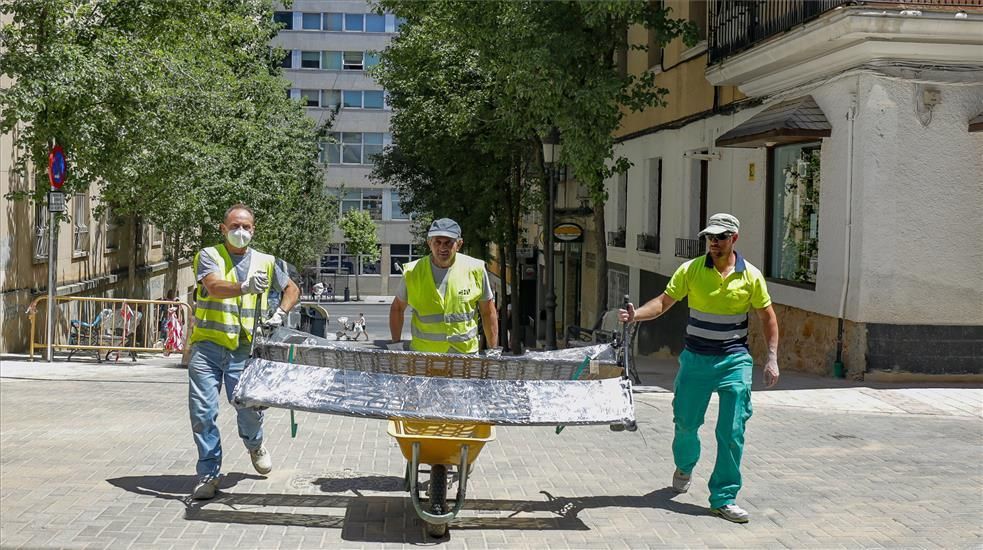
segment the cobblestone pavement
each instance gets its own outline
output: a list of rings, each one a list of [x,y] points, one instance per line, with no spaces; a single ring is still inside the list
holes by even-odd
[[[983,544],[983,417],[983,390],[960,388],[874,388],[819,379],[785,379],[789,390],[755,393],[744,464],[745,484],[738,501],[752,514],[749,525],[731,524],[708,514],[706,484],[714,454],[714,404],[703,429],[704,453],[688,495],[671,492],[671,394],[657,387],[637,395],[638,433],[612,433],[605,427],[570,427],[557,436],[551,427],[503,428],[476,461],[466,507],[444,540],[428,540],[401,485],[404,463],[383,422],[298,412],[299,434],[290,438],[288,411],[270,409],[265,426],[276,469],[266,478],[255,474],[237,437],[231,407],[224,407],[221,419],[227,463],[219,497],[205,503],[188,503],[196,457],[187,416],[186,372],[172,360],[143,360],[138,364],[26,363],[6,359],[0,369],[0,548],[351,548],[432,544],[455,548],[629,548],[666,547],[819,548],[980,548]]]

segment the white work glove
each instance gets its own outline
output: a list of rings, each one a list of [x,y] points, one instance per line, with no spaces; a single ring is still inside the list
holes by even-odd
[[[282,309],[278,308],[263,322],[264,325],[269,327],[282,326],[286,318],[287,314]]]
[[[269,286],[269,280],[266,272],[256,272],[246,280],[248,281],[243,282],[240,287],[242,294],[262,294]]]
[[[779,377],[779,370],[777,358],[777,350],[769,349],[764,369],[764,382],[766,387],[770,388],[777,384]]]

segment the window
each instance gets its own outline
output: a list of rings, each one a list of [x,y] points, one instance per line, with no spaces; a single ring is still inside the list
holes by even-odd
[[[164,235],[163,231],[153,224],[150,228],[151,234],[151,247],[158,248],[163,246],[164,239]]]
[[[317,69],[321,69],[321,52],[313,51],[301,51],[301,68]]]
[[[400,28],[406,23],[406,19],[401,17],[396,17],[394,21],[394,32],[399,32]]]
[[[79,256],[87,254],[89,250],[89,206],[88,195],[84,193],[76,193],[73,198],[73,256]]]
[[[775,147],[772,151],[770,168],[768,217],[770,221],[768,275],[774,278],[814,285],[817,273],[819,240],[818,221],[820,190],[820,142]]]
[[[398,191],[392,190],[390,191],[391,211],[390,219],[395,220],[406,220],[410,219],[409,214],[403,212],[400,202],[401,198]]]
[[[354,257],[347,253],[346,244],[331,244],[325,254],[320,257],[320,272],[322,275],[337,274],[341,275],[348,274],[362,274],[375,275],[380,273],[380,261],[369,262],[366,257],[362,256],[357,259],[361,261],[356,262]],[[360,266],[356,272],[356,265]]]
[[[105,239],[105,248],[108,253],[119,249],[120,227],[122,223],[112,208],[107,207],[103,212],[103,217],[106,224]]]
[[[282,30],[293,30],[293,13],[288,11],[275,11],[274,14],[274,22],[282,26]]]
[[[346,90],[342,92],[343,96],[344,106],[346,108],[362,108],[362,98],[363,96],[362,91],[352,91]]]
[[[368,256],[360,255],[360,273],[364,275],[377,275],[381,274],[381,251],[377,256],[377,259],[373,262],[369,260]],[[381,250],[381,245],[377,247]]]
[[[34,231],[34,259],[39,260],[47,259],[49,251],[48,224],[49,215],[45,202],[37,202],[35,206]]]
[[[380,33],[385,32],[385,15],[367,14],[365,16],[365,32]]]
[[[387,134],[379,133],[340,132],[333,132],[328,135],[333,141],[322,143],[322,161],[331,164],[372,164],[374,156],[380,154],[388,138]]]
[[[659,254],[660,249],[661,231],[662,172],[662,162],[660,158],[649,159],[649,184],[648,195],[647,222],[646,233],[639,236],[638,249]]]
[[[364,32],[364,14],[345,14],[344,17],[346,31],[355,32]]]
[[[342,52],[338,51],[323,51],[321,59],[321,67],[325,70],[338,71],[342,70]]]
[[[364,91],[363,108],[368,109],[384,109],[384,91]]]
[[[341,91],[337,90],[322,90],[321,107],[332,108],[337,108],[341,103]]]
[[[301,90],[300,93],[305,106],[308,107],[320,107],[319,99],[320,95],[320,90]]]
[[[323,16],[323,29],[329,31],[343,31],[343,15],[340,13],[325,13]]]
[[[420,258],[427,254],[425,247],[415,245],[403,244],[390,244],[390,275],[401,275],[403,265],[409,262]]]
[[[292,68],[292,50],[285,50],[283,58],[281,59],[280,68]]]
[[[619,230],[623,230],[627,227],[628,195],[628,172],[619,173],[618,179],[617,196],[616,208],[617,206],[617,225]]]
[[[383,133],[363,133],[363,140],[364,146],[363,155],[363,164],[374,164],[376,156],[382,153],[384,138]]]
[[[664,50],[658,32],[654,29],[647,29],[647,64],[650,70],[657,69],[661,70]],[[663,0],[658,0],[656,3],[660,9],[663,7]]]
[[[302,18],[302,28],[305,30],[321,30],[321,13],[303,13]]]
[[[707,24],[708,20],[707,5],[708,4],[707,0],[696,0],[689,3],[689,11],[690,11],[688,19],[696,25],[697,29],[697,38],[701,41],[707,39]]]
[[[382,220],[382,190],[370,189],[355,189],[353,190],[347,190],[340,196],[341,214],[343,216],[349,211],[354,210],[367,211],[373,220]]]
[[[379,62],[379,54],[375,52],[365,52],[364,57],[365,58],[364,67],[366,69],[376,66]]]
[[[364,52],[358,51],[345,51],[343,54],[343,70],[363,70],[364,66]]]

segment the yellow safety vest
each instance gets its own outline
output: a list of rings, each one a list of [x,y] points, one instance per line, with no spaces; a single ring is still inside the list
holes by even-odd
[[[230,350],[238,349],[240,333],[244,334],[247,341],[251,341],[255,323],[257,300],[261,300],[262,310],[266,312],[268,305],[268,290],[259,295],[255,294],[245,294],[241,296],[223,299],[205,295],[203,283],[198,283],[196,295],[195,325],[190,342],[208,341],[221,345]],[[201,253],[208,254],[217,265],[222,266],[223,280],[239,284],[234,263],[223,244],[203,249],[194,257],[193,272],[197,273]],[[250,264],[248,268],[248,277],[259,271],[266,271],[270,281],[273,281],[275,257],[252,249],[250,256]]]
[[[411,325],[412,339],[410,348],[416,351],[444,353],[477,353],[479,346],[477,305],[482,295],[485,264],[480,260],[458,253],[446,276],[445,293],[441,298],[433,279],[430,256],[403,265],[403,275],[406,286],[408,303],[413,310]]]

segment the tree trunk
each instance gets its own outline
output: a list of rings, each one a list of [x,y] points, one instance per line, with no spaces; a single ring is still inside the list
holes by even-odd
[[[517,159],[512,172],[512,177],[509,183],[509,200],[507,204],[509,209],[509,234],[508,261],[512,284],[511,286],[512,292],[510,299],[512,305],[511,318],[511,324],[512,337],[510,341],[512,353],[518,355],[522,353],[521,322],[521,315],[519,308],[521,303],[519,270],[517,260],[517,247],[519,243],[519,216],[521,205],[521,168]]]
[[[598,319],[608,310],[607,297],[608,272],[606,250],[606,229],[604,217],[604,203],[595,200],[593,214],[595,225],[595,234],[597,254],[596,269],[597,267],[597,282],[595,300]]]
[[[506,243],[506,234],[504,230],[499,233],[498,252],[498,259],[501,288],[499,308],[499,344],[503,350],[509,349],[509,335],[508,314],[510,299],[508,292],[507,277],[507,272],[505,263]]]
[[[356,273],[355,276],[356,297],[356,301],[360,301],[360,294],[359,283],[360,275]],[[357,267],[356,270],[357,272]]]
[[[139,298],[136,295],[136,289],[137,285],[136,278],[137,249],[136,245],[138,238],[137,232],[138,228],[136,215],[130,215],[128,221],[128,280],[126,297],[131,298]]]
[[[182,296],[181,291],[178,287],[178,275],[180,259],[180,253],[181,247],[180,240],[180,236],[175,236],[172,243],[171,257],[168,265],[168,269],[166,278],[167,284],[167,289],[165,289],[165,297],[167,290],[172,289],[175,291],[175,296],[180,299]]]

